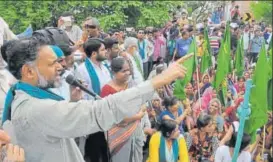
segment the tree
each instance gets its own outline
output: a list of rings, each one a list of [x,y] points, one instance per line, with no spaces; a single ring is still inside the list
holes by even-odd
[[[224,7],[224,1],[187,1],[186,3],[185,1],[185,6],[183,7],[187,8],[188,14],[188,15],[193,18],[191,19],[195,22],[202,22],[203,19],[206,18],[209,12],[213,12],[216,7],[220,7],[222,4]]]
[[[260,20],[262,20],[269,24],[272,24],[272,1],[255,1],[257,2],[252,2],[250,6],[252,11],[254,15],[254,18]]]
[[[165,23],[169,18],[168,11],[173,10],[179,5],[184,3],[177,1],[106,1],[67,1],[61,0],[57,1],[51,0],[45,1],[0,1],[0,14],[7,22],[12,30],[16,33],[22,33],[30,23],[35,30],[43,28],[47,26],[57,26],[57,21],[62,12],[69,11],[73,13],[75,17],[77,25],[81,25],[84,19],[89,16],[96,17],[99,19],[100,23],[102,29],[107,30],[111,28],[119,28],[123,26],[138,27],[155,26],[159,26]]]

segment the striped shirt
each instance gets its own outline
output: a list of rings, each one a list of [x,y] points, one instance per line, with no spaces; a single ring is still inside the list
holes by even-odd
[[[211,48],[214,49],[219,49],[219,43],[220,37],[216,36],[210,36],[209,39]]]

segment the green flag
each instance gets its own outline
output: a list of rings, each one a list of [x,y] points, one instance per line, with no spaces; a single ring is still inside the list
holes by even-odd
[[[211,53],[211,49],[208,35],[208,31],[206,27],[204,30],[204,42],[203,46],[204,52],[201,58],[201,64],[200,69],[201,73],[204,73],[212,64]]]
[[[195,38],[194,38],[191,43],[188,53],[194,53],[194,56],[187,60],[183,63],[183,66],[187,68],[187,72],[186,76],[182,79],[177,79],[174,85],[174,91],[173,93],[175,97],[182,100],[186,98],[186,96],[184,90],[185,86],[191,81],[193,74],[195,70],[196,64],[196,55],[197,49],[196,42]]]
[[[272,49],[272,45],[273,41],[272,43],[272,37],[269,43],[269,46],[268,50],[271,50]]]
[[[243,44],[243,39],[242,37],[240,41],[238,41],[236,50],[235,59],[235,64],[236,74],[237,76],[241,76],[243,75],[244,67],[244,51],[242,46]]]
[[[245,126],[245,131],[250,134],[252,135],[252,142],[255,141],[256,135],[256,130],[266,124],[268,119],[267,110],[268,105],[267,98],[267,93],[268,73],[268,64],[267,62],[265,45],[263,42],[259,55],[258,61],[256,65],[255,71],[252,80],[253,78],[253,83],[254,87],[251,89],[250,98],[249,100],[251,105],[250,107],[251,109],[251,114],[249,118],[250,119],[246,121]]]
[[[273,96],[272,95],[272,83],[273,85],[272,76],[272,47],[269,52],[268,68],[269,69],[268,82],[268,110],[271,110],[271,112],[273,108],[272,101]]]
[[[231,54],[231,35],[230,26],[230,22],[229,20],[226,24],[225,32],[224,37],[224,41],[226,45],[226,48],[224,48],[224,52],[226,57],[226,61],[228,64],[228,72],[231,73],[232,73],[233,67],[232,69]]]
[[[221,40],[221,45],[219,51],[217,62],[217,67],[216,74],[214,80],[213,87],[217,90],[219,90],[219,88],[222,82],[223,82],[227,75],[230,71],[231,67],[230,54],[230,34],[230,27],[229,23],[227,23],[225,31],[224,40]]]
[[[269,80],[272,79],[272,49],[270,49],[269,53],[268,51],[269,57],[268,64],[269,74],[268,72],[269,76],[268,74]]]
[[[273,98],[272,93],[272,83],[273,85],[272,77],[268,82],[268,93],[267,91],[268,97],[268,110],[271,111],[273,110],[272,99]]]

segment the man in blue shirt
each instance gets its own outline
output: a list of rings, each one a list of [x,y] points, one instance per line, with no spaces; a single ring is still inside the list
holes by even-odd
[[[260,30],[256,30],[253,39],[250,40],[250,44],[248,49],[249,57],[249,64],[256,63],[257,61],[258,55],[261,49],[263,41],[264,41],[264,39],[261,35],[261,34]]]
[[[213,24],[220,24],[222,20],[223,16],[223,11],[222,13],[221,7],[218,7],[218,10],[216,10],[213,12],[212,19]]]
[[[176,42],[176,47],[174,57],[173,59],[176,60],[179,58],[180,58],[186,55],[188,51],[192,40],[189,37],[189,32],[187,31],[183,31],[182,34],[182,38],[177,39]]]

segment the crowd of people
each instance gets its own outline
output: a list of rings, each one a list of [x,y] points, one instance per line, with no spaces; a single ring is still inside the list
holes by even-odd
[[[243,77],[237,76],[234,71],[226,76],[228,83],[228,90],[224,104],[220,99],[217,91],[212,85],[217,67],[217,59],[227,24],[223,15],[223,6],[219,7],[201,22],[195,26],[189,21],[187,10],[182,10],[173,14],[172,20],[168,21],[162,28],[148,27],[126,31],[122,29],[112,29],[107,32],[103,31],[97,18],[87,17],[81,27],[75,24],[73,14],[66,12],[60,16],[57,27],[42,29],[34,32],[30,38],[18,39],[10,30],[4,20],[0,19],[1,24],[5,24],[0,33],[1,58],[0,73],[0,105],[3,131],[0,131],[0,140],[5,146],[6,153],[2,153],[2,159],[11,160],[18,162],[56,161],[77,162],[204,162],[231,162],[236,143],[239,126],[239,118],[236,114],[238,108],[243,101],[244,94],[246,90],[245,82],[252,77],[262,46],[265,41],[267,51],[272,47],[272,26],[261,23],[242,21],[238,4],[230,10],[231,54],[233,60],[239,40],[243,39],[245,64]],[[251,144],[251,136],[246,132],[243,136],[237,162],[249,162],[272,161],[272,113],[268,112],[269,121],[264,127],[265,132],[257,131],[257,137],[255,142]],[[192,42],[196,40],[197,46],[197,57],[199,62],[204,53],[204,30],[209,32],[209,45],[212,50],[211,56],[214,64],[205,72],[200,74],[200,66],[193,74],[193,79],[185,85],[184,90],[186,97],[182,101],[173,94],[176,79],[183,79],[187,73],[187,69],[181,64],[194,55],[189,53]],[[93,96],[77,87],[66,82],[67,75],[72,75],[90,91],[97,95]]]

